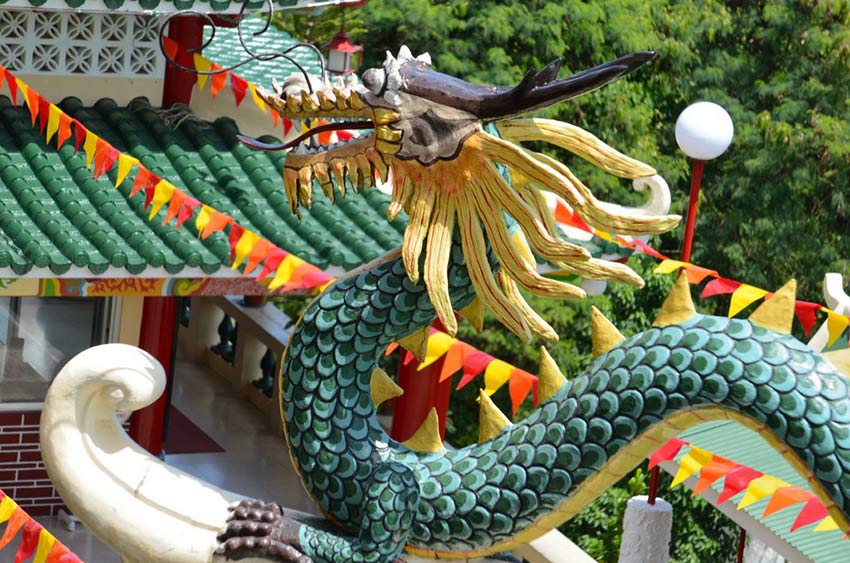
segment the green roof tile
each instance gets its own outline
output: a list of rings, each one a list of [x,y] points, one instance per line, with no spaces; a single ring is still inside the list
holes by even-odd
[[[148,13],[152,11],[158,13],[170,13],[190,8],[197,11],[207,13],[238,13],[242,6],[242,2],[233,0],[102,0],[96,1],[88,0],[64,0],[65,5],[76,10],[104,11],[104,9],[132,13]],[[0,0],[0,6],[13,7],[42,7],[47,0]],[[294,6],[297,0],[273,0],[274,5],[281,8]],[[249,10],[257,10],[264,9],[265,5],[262,0],[251,0],[248,5]]]
[[[165,208],[150,222],[142,194],[129,199],[133,181],[132,174],[116,190],[114,170],[96,181],[86,166],[84,153],[75,154],[70,142],[59,150],[46,146],[39,131],[32,127],[29,111],[0,96],[0,267],[22,276],[37,267],[54,277],[66,274],[74,267],[84,269],[90,275],[137,275],[154,266],[176,277],[195,267],[210,276],[229,267],[230,250],[226,235],[217,233],[201,241],[191,221],[176,229],[173,221],[164,227]],[[319,189],[315,190],[313,210],[305,210],[303,221],[290,214],[280,175],[284,154],[257,152],[236,141],[237,127],[230,118],[207,123],[188,114],[176,130],[165,121],[160,111],[141,98],[124,107],[107,98],[88,108],[75,98],[66,98],[59,107],[118,149],[139,159],[143,165],[198,200],[232,216],[241,225],[319,267],[354,268],[400,245],[405,221],[403,217],[389,225],[384,214],[390,198],[376,190],[350,195],[332,206]]]
[[[250,50],[255,53],[277,53],[295,45],[299,42],[287,33],[272,26],[262,34],[254,36],[254,32],[259,32],[265,26],[265,20],[260,17],[251,17],[242,22],[242,36]],[[295,65],[282,58],[266,61],[254,60],[233,70],[236,74],[248,81],[268,89],[272,87],[272,78],[282,81],[291,74],[300,72]],[[248,56],[240,43],[238,32],[235,28],[220,28],[216,30],[214,40],[203,51],[204,56],[219,65],[226,68],[246,60]],[[287,54],[313,76],[319,76],[322,70],[316,52],[306,47],[302,47],[293,50]],[[211,30],[208,26],[205,30],[205,41],[211,36]]]

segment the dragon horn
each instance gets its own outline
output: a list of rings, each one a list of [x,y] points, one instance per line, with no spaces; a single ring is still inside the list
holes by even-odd
[[[560,80],[555,79],[562,62],[558,58],[539,72],[532,68],[517,86],[511,87],[473,84],[432,70],[430,66],[413,61],[402,65],[403,89],[411,94],[472,113],[482,120],[495,120],[531,112],[586,93],[605,85],[634,70],[656,57],[656,51],[642,51],[627,55]]]

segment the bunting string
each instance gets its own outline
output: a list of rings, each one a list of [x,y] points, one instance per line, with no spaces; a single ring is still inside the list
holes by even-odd
[[[81,559],[71,551],[25,511],[10,497],[0,490],[0,523],[6,523],[5,529],[0,537],[0,551],[6,549],[20,534],[20,540],[14,559],[14,563],[20,563],[32,557],[31,563],[83,563]]]
[[[133,177],[133,185],[128,197],[144,193],[144,208],[149,211],[149,220],[153,220],[162,209],[166,209],[164,225],[174,220],[177,229],[194,217],[194,224],[201,238],[205,239],[217,232],[227,232],[231,251],[230,260],[234,270],[247,260],[246,275],[258,269],[257,281],[267,284],[270,291],[320,291],[335,280],[319,268],[280,248],[258,234],[242,227],[232,217],[201,202],[149,170],[136,158],[120,151],[43,97],[35,90],[0,64],[0,83],[5,82],[14,100],[20,95],[29,109],[33,127],[38,127],[49,145],[54,139],[57,149],[73,139],[74,152],[84,151],[87,167],[96,179],[111,171],[115,170],[117,188],[128,178]]]
[[[800,509],[789,530],[793,532],[802,527],[817,524],[811,531],[818,532],[837,530],[838,526],[821,500],[811,491],[792,485],[776,477],[768,475],[697,447],[675,436],[653,453],[649,460],[649,469],[656,467],[659,463],[676,461],[678,466],[671,486],[676,486],[695,476],[699,478],[693,489],[694,497],[723,479],[722,489],[716,501],[717,506],[737,495],[743,493],[736,506],[739,511],[763,499],[769,499],[761,515],[762,519],[793,506]]]
[[[709,279],[701,291],[702,298],[731,294],[728,316],[733,317],[760,299],[769,299],[773,293],[757,287],[720,276],[717,271],[690,263],[671,259],[638,239],[630,239],[590,227],[572,210],[559,200],[555,207],[555,217],[558,222],[592,234],[602,239],[661,260],[653,272],[660,274],[670,274],[682,271],[691,285],[698,285]],[[817,323],[817,313],[825,313],[828,333],[828,347],[832,347],[850,325],[850,317],[838,313],[820,304],[798,300],[795,304],[795,315],[808,337]]]

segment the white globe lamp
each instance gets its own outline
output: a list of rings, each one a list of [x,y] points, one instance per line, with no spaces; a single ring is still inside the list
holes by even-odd
[[[722,155],[728,148],[732,142],[734,131],[733,121],[724,108],[714,103],[704,101],[695,103],[689,106],[680,114],[675,126],[675,135],[677,143],[682,151],[692,159],[705,161],[714,159]]]

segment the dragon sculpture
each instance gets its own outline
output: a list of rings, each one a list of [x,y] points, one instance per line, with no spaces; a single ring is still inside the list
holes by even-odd
[[[546,141],[565,148],[620,178],[639,179],[655,175],[654,169],[615,151],[585,131],[560,122],[518,117],[598,88],[653,59],[653,52],[636,53],[559,80],[559,62],[529,73],[515,88],[475,85],[434,71],[427,56],[415,57],[404,47],[396,58],[389,54],[382,68],[366,71],[359,86],[340,90],[294,78],[261,97],[286,119],[338,119],[333,126],[373,130],[340,146],[293,148],[282,171],[292,212],[309,205],[316,184],[332,199],[370,186],[379,178],[392,183],[391,219],[404,210],[409,218],[402,249],[327,288],[307,309],[292,335],[283,365],[281,407],[292,461],[319,509],[345,533],[330,532],[290,519],[277,504],[248,499],[224,509],[237,496],[203,490],[194,499],[212,497],[217,508],[183,517],[180,508],[171,505],[161,527],[171,548],[141,560],[201,562],[214,558],[333,563],[394,561],[406,552],[435,559],[467,559],[500,552],[530,541],[565,521],[637,465],[663,441],[687,427],[710,419],[731,418],[756,429],[806,475],[843,531],[850,528],[850,403],[846,379],[828,362],[789,335],[793,309],[793,284],[787,285],[747,320],[703,316],[695,312],[687,284],[681,277],[652,329],[626,339],[594,310],[594,361],[585,374],[567,381],[543,348],[540,373],[541,407],[516,425],[493,414],[495,407],[482,395],[482,443],[458,450],[444,448],[434,432],[436,414],[405,444],[391,439],[376,422],[375,404],[400,392],[376,365],[386,346],[428,327],[436,316],[452,334],[457,328],[454,312],[483,305],[520,338],[553,341],[559,336],[522,298],[519,287],[539,296],[578,298],[582,289],[538,275],[534,255],[587,278],[643,283],[628,267],[591,258],[585,250],[560,239],[540,190],[548,190],[565,199],[588,224],[606,230],[635,235],[664,232],[677,224],[676,216],[647,217],[598,200],[564,164],[520,145],[527,141]],[[70,449],[74,440],[53,431],[66,419],[83,426],[84,407],[51,416],[53,405],[77,392],[60,374],[45,405],[42,439]],[[81,505],[72,489],[84,476],[81,466],[61,467],[61,456],[48,454],[45,462],[70,507],[97,531],[101,516]],[[126,353],[97,369],[108,374],[109,409],[134,407],[148,399],[129,395],[116,375]],[[179,530],[191,525],[204,528],[191,555],[178,555]],[[132,561],[136,530],[122,530],[114,545]],[[124,484],[136,497],[147,498],[146,483]],[[150,378],[151,369],[142,357],[136,370]],[[224,526],[212,554],[216,522]],[[78,405],[97,403],[89,395],[76,399]],[[282,148],[244,139],[260,149]],[[163,483],[162,467],[150,466]]]

